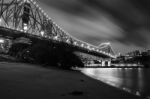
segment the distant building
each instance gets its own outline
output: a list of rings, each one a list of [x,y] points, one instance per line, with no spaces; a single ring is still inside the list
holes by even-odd
[[[142,56],[149,56],[150,54],[150,50],[146,50],[148,51],[142,52]]]
[[[141,54],[142,53],[138,50],[137,50],[127,53],[127,56],[135,57],[136,56],[140,56]]]

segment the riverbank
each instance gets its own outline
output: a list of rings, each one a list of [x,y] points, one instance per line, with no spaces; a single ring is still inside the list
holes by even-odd
[[[16,58],[6,54],[0,54],[0,62],[18,62],[20,61],[16,59]]]
[[[0,65],[0,97],[3,99],[78,99],[128,99],[140,99],[140,97],[138,97],[113,87],[91,78],[86,76],[79,72],[75,71],[64,70],[52,68],[45,68],[28,64],[18,63],[9,63],[1,62]]]

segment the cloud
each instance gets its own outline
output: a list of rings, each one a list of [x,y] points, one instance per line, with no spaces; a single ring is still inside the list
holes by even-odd
[[[150,34],[150,29],[149,31],[150,26],[150,22],[149,18],[150,16],[150,12],[148,11],[150,8],[149,6],[150,2],[147,0],[43,0],[39,1],[39,2],[44,5],[42,6],[51,17],[62,27],[72,35],[78,38],[96,45],[101,42],[107,41],[109,40],[113,42],[114,43],[118,42],[118,49],[121,43],[124,47],[129,46],[134,47],[131,49],[138,48],[147,48],[150,42],[149,38]],[[113,44],[116,46],[117,48],[117,44]]]

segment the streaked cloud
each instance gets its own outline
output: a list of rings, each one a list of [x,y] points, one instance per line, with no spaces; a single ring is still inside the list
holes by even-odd
[[[110,41],[115,44],[113,44],[114,48],[116,48],[116,51],[127,52],[121,48],[127,48],[128,45],[132,48],[128,48],[132,50],[137,48],[141,49],[148,48],[150,43],[150,41],[148,37],[150,36],[150,29],[149,31],[150,26],[150,22],[149,17],[150,17],[149,6],[150,2],[147,0],[43,0],[39,1],[39,2],[42,7],[49,15],[51,17],[63,28],[67,31],[72,35],[84,41],[91,43],[95,45],[99,45],[100,42]],[[122,49],[120,51],[117,47]]]

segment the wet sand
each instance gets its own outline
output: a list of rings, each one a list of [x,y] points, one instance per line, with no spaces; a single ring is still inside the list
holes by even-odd
[[[79,72],[75,71],[64,70],[52,68],[44,68],[39,66],[27,64],[17,63],[0,63],[0,98],[3,99],[143,99],[139,97],[126,92],[103,83],[86,76]]]

